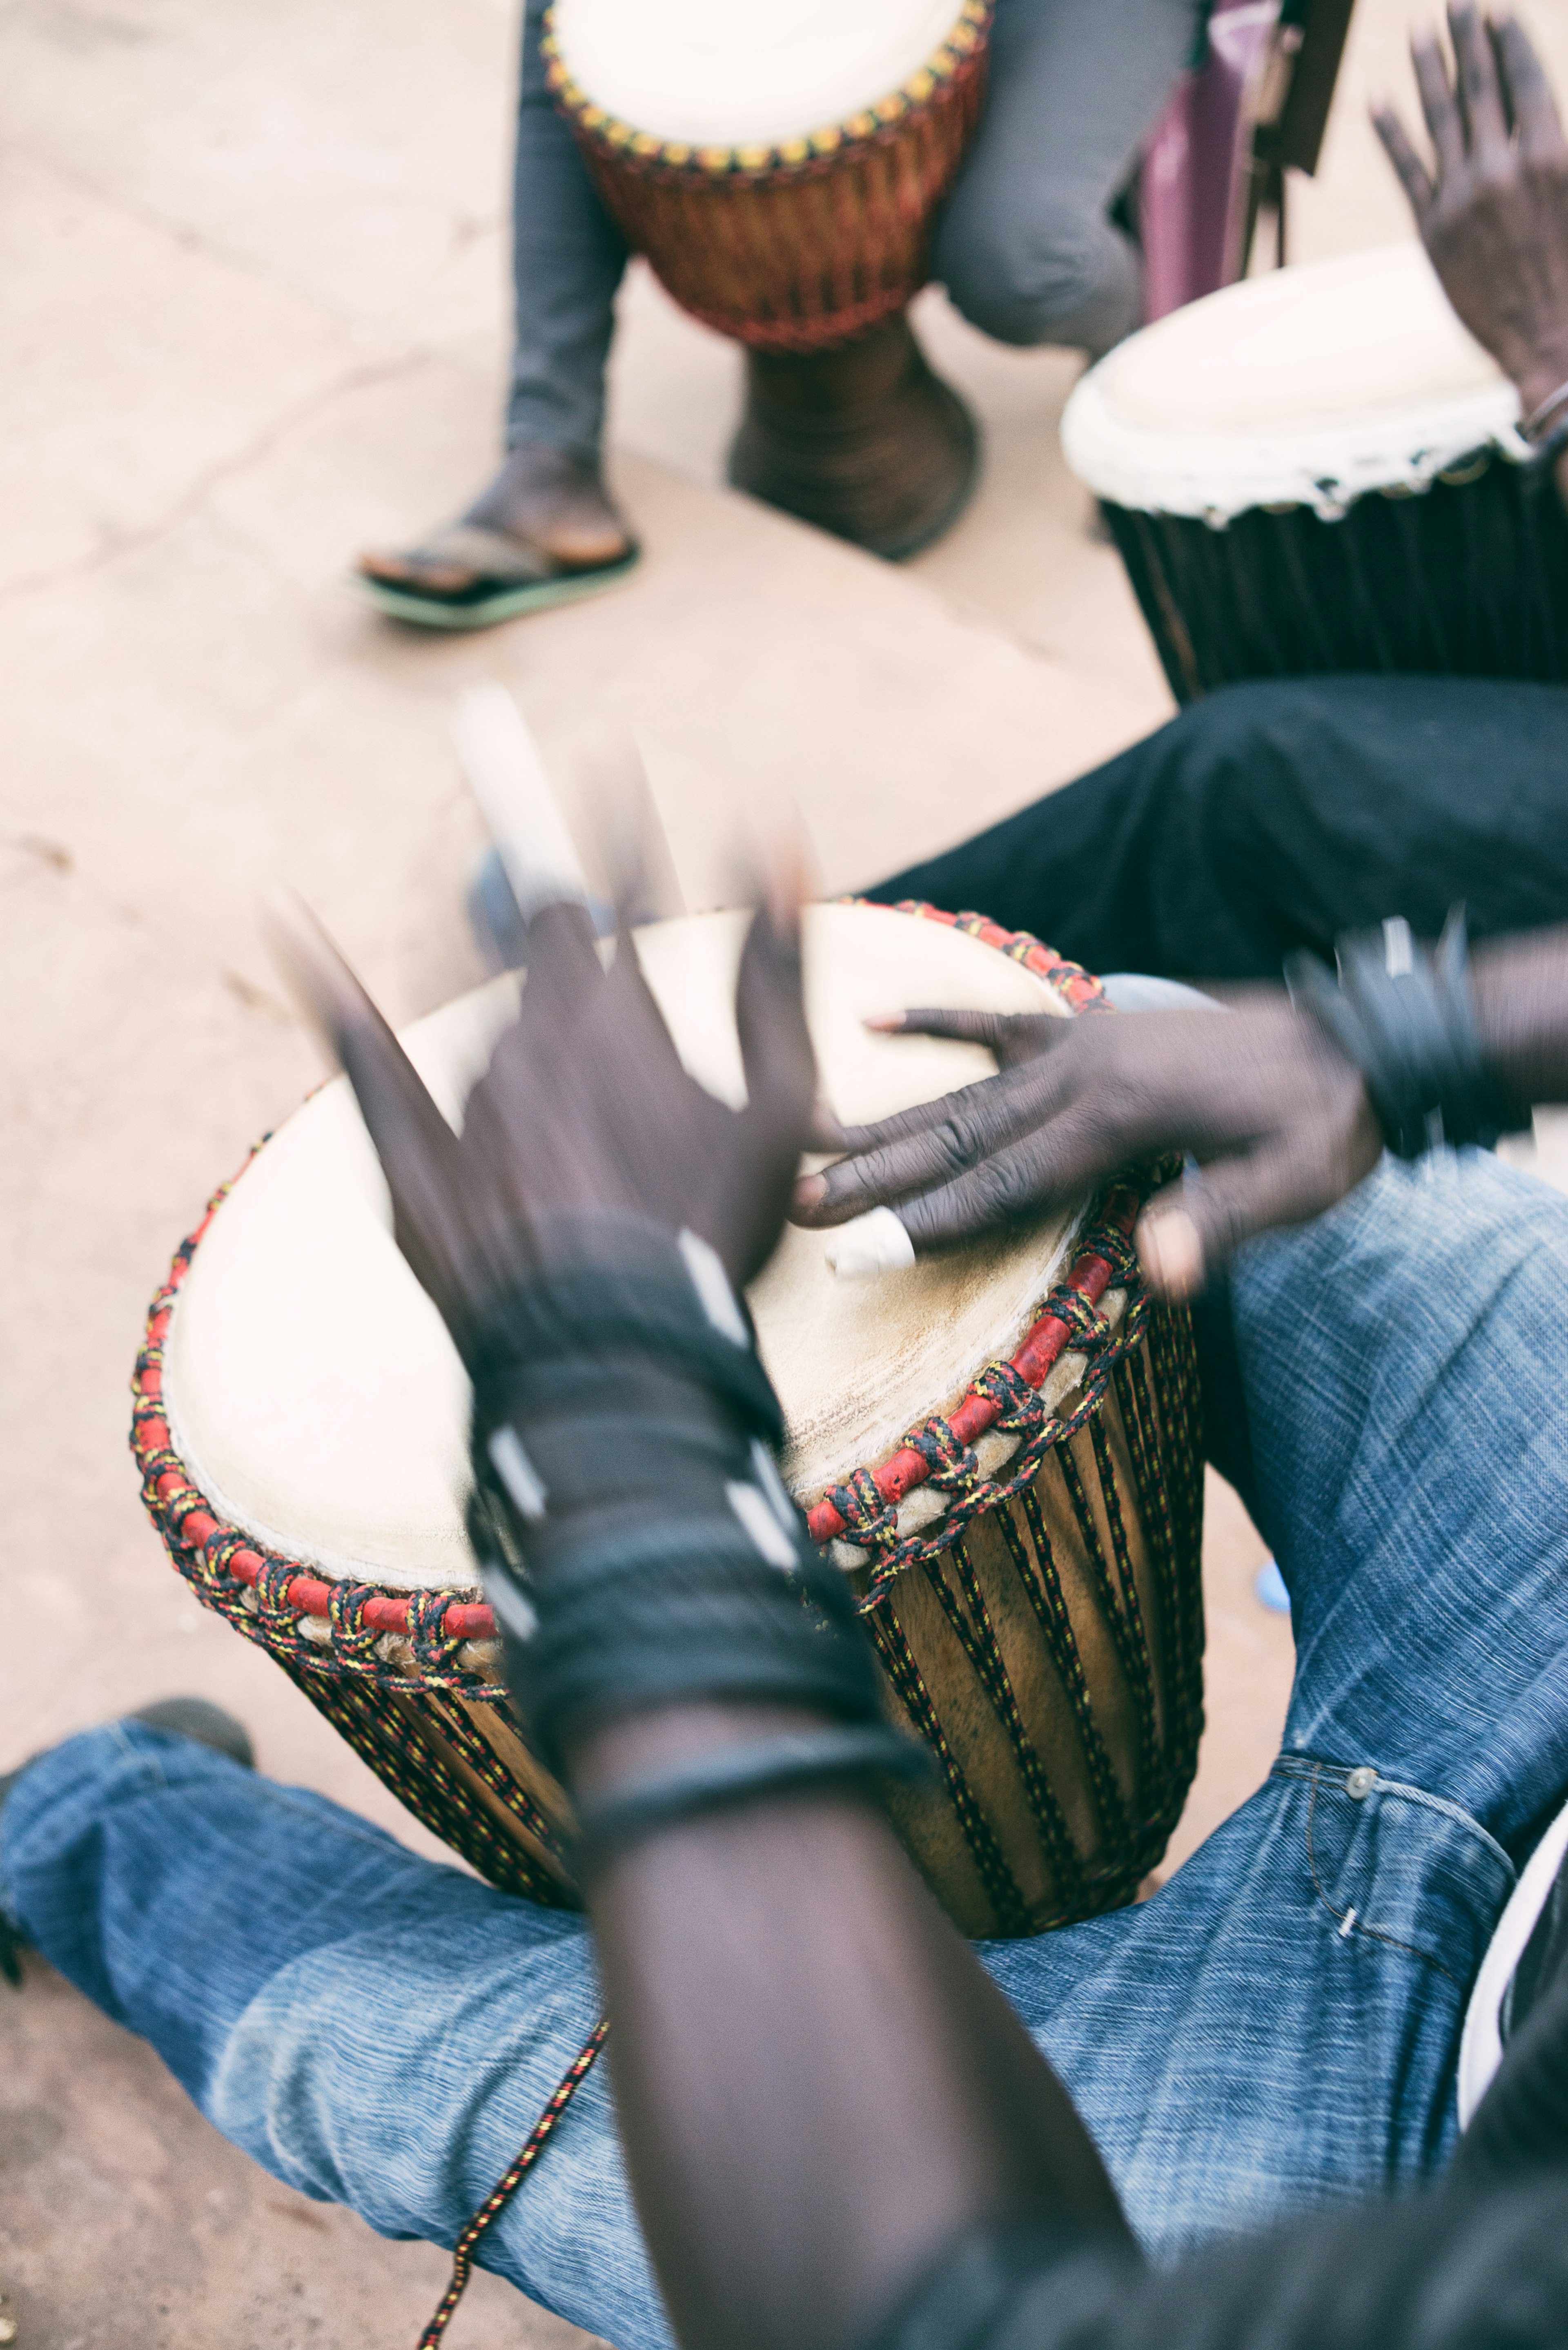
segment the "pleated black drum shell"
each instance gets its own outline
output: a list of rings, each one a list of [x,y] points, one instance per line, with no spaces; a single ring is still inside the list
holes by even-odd
[[[1220,686],[1248,680],[1345,672],[1408,673],[1563,681],[1568,679],[1568,522],[1550,474],[1485,446],[1445,467],[1424,490],[1400,485],[1362,495],[1337,519],[1324,519],[1307,504],[1246,510],[1223,525],[1100,502],[1175,695],[1184,704]]]

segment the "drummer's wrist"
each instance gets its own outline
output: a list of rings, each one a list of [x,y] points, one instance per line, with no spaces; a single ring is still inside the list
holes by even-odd
[[[1521,427],[1539,416],[1568,383],[1568,331],[1558,343],[1544,345],[1532,353],[1529,364],[1515,379],[1519,395]],[[1545,420],[1545,429],[1562,418],[1562,410]]]
[[[664,1849],[671,1836],[702,1836],[718,1823],[723,1863],[730,1868],[750,1854],[758,1820],[787,1810],[792,1832],[824,1823],[829,1806],[840,1813],[846,1803],[865,1813],[879,1805],[878,1782],[889,1775],[930,1783],[930,1757],[869,1709],[847,1715],[807,1701],[747,1697],[730,1700],[692,1696],[662,1706],[616,1711],[587,1733],[568,1732],[563,1769],[578,1814],[576,1874],[590,1893],[621,1857],[652,1843]]]
[[[1521,1102],[1529,1105],[1568,1100],[1568,931],[1557,930],[1477,947],[1471,965],[1471,982],[1479,1027],[1488,1053],[1500,1076]]]
[[[583,1727],[566,1740],[565,1760],[569,1785],[576,1797],[597,1799],[645,1774],[675,1767],[698,1756],[791,1732],[829,1728],[832,1717],[820,1709],[763,1703],[752,1700],[711,1699],[629,1711]]]
[[[1309,1014],[1360,1074],[1386,1148],[1405,1159],[1414,1159],[1438,1146],[1492,1145],[1504,1135],[1529,1127],[1529,1103],[1542,1096],[1521,1090],[1516,1076],[1519,1053],[1510,1051],[1499,1024],[1511,1017],[1507,986],[1490,992],[1490,1018],[1484,1018],[1469,951],[1462,906],[1455,906],[1435,947],[1415,940],[1405,920],[1393,916],[1376,927],[1344,933],[1335,942],[1337,978],[1311,953],[1301,950],[1286,958],[1284,974],[1296,1010]],[[1557,1002],[1568,997],[1568,987],[1559,986]]]

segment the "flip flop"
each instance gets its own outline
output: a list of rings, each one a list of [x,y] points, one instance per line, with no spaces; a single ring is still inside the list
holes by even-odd
[[[380,576],[360,566],[352,577],[360,592],[383,613],[412,625],[448,630],[479,630],[524,614],[577,599],[615,585],[636,567],[641,552],[635,543],[607,564],[570,569],[525,542],[477,524],[456,524],[441,532],[405,556],[368,558],[408,567],[405,580]]]

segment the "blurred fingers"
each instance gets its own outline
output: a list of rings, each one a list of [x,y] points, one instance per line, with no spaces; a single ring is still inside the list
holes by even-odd
[[[468,688],[458,697],[452,725],[460,762],[496,845],[523,919],[530,924],[540,909],[562,903],[585,904],[588,894],[580,858],[562,814],[537,744],[511,693],[491,681]]]
[[[935,1008],[914,1008],[867,1017],[863,1025],[875,1032],[894,1035],[917,1035],[964,1043],[992,1049],[1008,1024],[1008,1016],[986,1011]]]
[[[382,1014],[315,918],[296,899],[278,897],[265,910],[269,942],[285,977],[348,1077],[387,1179],[392,1201],[396,1238],[417,1276],[444,1313],[455,1306],[462,1229],[459,1181],[459,1143]]]
[[[1200,1290],[1209,1273],[1245,1241],[1269,1230],[1302,1223],[1333,1205],[1366,1170],[1334,1150],[1321,1134],[1275,1136],[1252,1149],[1210,1161],[1199,1174],[1159,1194],[1145,1207],[1135,1237],[1147,1276],[1158,1294],[1175,1301]]]
[[[1418,226],[1423,222],[1434,200],[1435,191],[1431,177],[1409,139],[1401,120],[1386,104],[1374,108],[1371,120],[1407,196]]]
[[[1511,16],[1505,16],[1491,27],[1505,95],[1519,131],[1521,152],[1527,158],[1562,155],[1565,143],[1559,109],[1540,57],[1524,28]]]
[[[1429,34],[1418,36],[1412,43],[1411,57],[1423,113],[1437,156],[1439,180],[1459,172],[1465,161],[1464,130],[1459,105],[1438,42]]]
[[[894,1035],[923,1035],[975,1045],[992,1053],[999,1067],[1007,1068],[1033,1058],[1064,1040],[1073,1023],[1049,1015],[1012,1014],[944,1008],[919,1008],[868,1019],[863,1024],[870,1030]]]
[[[653,796],[639,747],[628,726],[612,715],[601,712],[582,731],[574,761],[586,813],[620,927],[627,928],[682,914],[686,910],[668,839]]]
[[[735,1016],[748,1098],[745,1118],[753,1127],[787,1142],[793,1154],[804,1145],[813,1118],[816,1067],[805,1016],[797,875],[787,873],[774,880],[756,910],[745,940],[737,977]]]
[[[1495,162],[1504,158],[1509,136],[1505,108],[1498,76],[1497,58],[1490,37],[1479,8],[1467,4],[1451,10],[1449,20],[1456,61],[1456,81],[1468,127],[1471,152],[1478,160]]]

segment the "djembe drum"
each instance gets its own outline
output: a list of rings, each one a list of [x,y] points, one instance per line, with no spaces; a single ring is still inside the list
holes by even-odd
[[[893,560],[910,554],[946,529],[967,498],[978,462],[975,426],[956,394],[929,369],[904,312],[928,277],[927,253],[934,211],[950,188],[981,110],[992,0],[755,0],[744,8],[719,0],[554,0],[545,38],[549,80],[607,210],[680,305],[748,350],[747,412],[730,458],[735,485]]]
[[[1193,1773],[1201,1706],[1200,1471],[1190,1326],[1144,1294],[1128,1236],[1148,1180],[1126,1179],[1091,1202],[877,1279],[842,1279],[829,1268],[823,1234],[791,1228],[749,1299],[791,1434],[784,1471],[816,1536],[854,1582],[885,1676],[888,1712],[932,1749],[940,1768],[932,1793],[890,1797],[909,1851],[953,1917],[969,1933],[1022,1935],[1126,1903],[1163,1850]],[[220,1196],[155,1301],[136,1376],[133,1441],[153,1520],[199,1597],[269,1650],[418,1816],[496,1884],[549,1904],[574,1904],[567,1800],[535,1756],[499,1681],[497,1643],[465,1533],[469,1391],[443,1325],[394,1245],[380,1172],[346,1082],[315,1094]],[[849,904],[810,909],[805,931],[808,1011],[826,1097],[846,1120],[876,1118],[971,1081],[992,1066],[976,1047],[869,1033],[864,1016],[907,1001],[1068,1015],[1100,998],[1098,984],[1032,941],[974,919]],[[743,916],[684,918],[639,931],[637,949],[688,1067],[722,1098],[744,1099],[732,1007]],[[442,1107],[454,1118],[516,1000],[508,978],[416,1024],[405,1042]]]
[[[1336,671],[1407,671],[1560,680],[1568,675],[1568,527],[1557,498],[1517,431],[1517,393],[1454,315],[1421,248],[1411,243],[1282,271],[1217,292],[1131,337],[1081,380],[1063,414],[1063,448],[1070,466],[1098,497],[1178,700],[1239,680]]]

